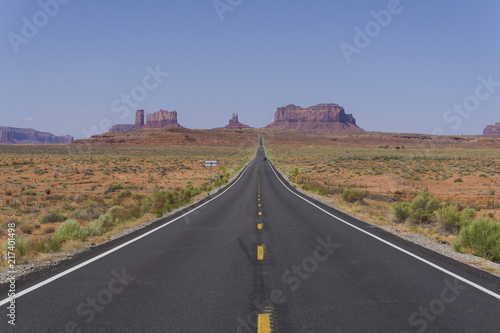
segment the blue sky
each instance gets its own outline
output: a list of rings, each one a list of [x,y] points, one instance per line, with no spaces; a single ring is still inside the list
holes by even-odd
[[[140,1],[50,0],[34,1],[19,0],[0,2],[0,80],[1,126],[24,127],[82,138],[105,131],[111,124],[133,123],[136,108],[152,112],[162,109],[177,110],[179,124],[189,128],[211,128],[226,125],[233,112],[238,112],[240,121],[254,127],[262,127],[270,123],[277,107],[293,104],[305,107],[320,103],[337,103],[354,115],[359,126],[369,131],[454,134],[481,134],[485,126],[500,121],[500,5],[499,1],[361,0],[357,1],[255,0],[199,0]],[[127,105],[121,98],[131,96]],[[155,79],[149,72],[159,71]]]

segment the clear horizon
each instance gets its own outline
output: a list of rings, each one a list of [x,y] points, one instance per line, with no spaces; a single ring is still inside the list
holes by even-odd
[[[102,133],[115,124],[133,124],[137,108],[149,113],[161,110],[178,110],[178,123],[187,128],[206,129],[225,126],[233,113],[239,113],[239,121],[252,127],[264,127],[272,122],[276,108],[290,104],[307,107],[321,103],[336,103],[354,116],[358,126],[367,131],[453,135],[480,135],[486,126],[500,122],[500,45],[494,42],[500,30],[500,4],[492,1],[456,1],[451,5],[409,0],[361,1],[354,3],[318,3],[278,0],[272,2],[239,0],[177,1],[146,1],[138,3],[56,0],[24,1],[1,3],[0,19],[1,97],[3,105],[1,126],[30,128],[59,135],[71,135],[78,139]]]

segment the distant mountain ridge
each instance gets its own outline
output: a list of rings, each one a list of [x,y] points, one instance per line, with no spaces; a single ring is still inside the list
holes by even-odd
[[[0,144],[60,144],[71,143],[75,140],[71,135],[57,136],[51,133],[45,132],[37,131],[33,129],[24,128],[0,127]]]

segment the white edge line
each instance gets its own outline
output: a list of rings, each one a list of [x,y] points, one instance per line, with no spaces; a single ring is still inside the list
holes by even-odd
[[[277,178],[288,191],[320,210],[343,223],[364,233],[404,253],[426,264],[451,276],[481,291],[500,300],[500,295],[471,281],[456,274],[429,261],[398,246],[375,235],[342,219],[329,212],[291,190],[290,188],[283,183],[276,173],[273,166],[271,168],[273,172]]]
[[[137,237],[111,249],[99,255],[85,261],[54,276],[36,284],[28,288],[21,291],[11,298],[9,297],[0,301],[0,306],[9,303],[11,300],[16,299],[35,290],[56,280],[91,263],[116,251],[149,235],[157,231],[178,220],[200,208],[224,194],[240,180],[251,164],[255,161],[256,157],[254,158],[241,173],[236,181],[235,181],[228,187],[224,191],[213,198],[170,221],[159,226]]]

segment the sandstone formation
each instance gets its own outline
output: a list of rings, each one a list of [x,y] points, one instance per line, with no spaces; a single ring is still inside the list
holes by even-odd
[[[134,130],[135,126],[136,125],[130,124],[119,124],[117,125],[113,125],[110,130],[112,132],[129,132]]]
[[[497,124],[487,126],[484,130],[483,133],[483,135],[500,135],[500,123],[495,123]]]
[[[229,121],[229,124],[224,127],[220,128],[213,128],[216,129],[236,129],[240,130],[246,128],[251,128],[251,127],[245,124],[239,122],[237,113],[233,113],[232,117]]]
[[[304,108],[291,104],[285,107],[280,107],[276,109],[274,122],[266,127],[271,128],[289,130],[294,130],[306,132],[327,132],[350,131],[364,131],[358,127],[352,114],[346,114],[343,108],[336,104],[328,103],[330,104],[319,104],[308,108]]]
[[[145,118],[145,111],[141,109],[136,112],[135,124],[121,124],[115,125],[110,128],[110,132],[126,132],[148,128],[165,128],[174,127],[183,128],[177,121],[177,111],[170,112],[166,110],[161,110],[150,114],[146,114],[146,121]]]
[[[71,135],[60,136],[56,136],[53,134],[46,132],[40,132],[33,129],[18,128],[4,127],[0,127],[0,144],[54,144],[71,143],[75,140]]]

